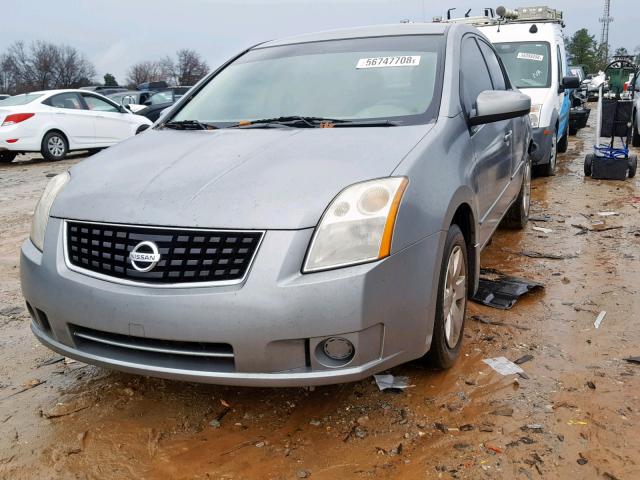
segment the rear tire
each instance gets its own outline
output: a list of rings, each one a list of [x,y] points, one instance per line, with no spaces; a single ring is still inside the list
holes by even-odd
[[[631,157],[630,155],[628,162],[629,168],[628,173],[628,177],[631,178],[635,177],[636,172],[637,168],[637,157],[636,155],[632,155]]]
[[[594,156],[594,154],[588,154],[585,156],[584,165],[584,172],[585,176],[591,176],[592,172],[592,163]]]
[[[434,323],[433,335],[430,349],[425,358],[432,366],[441,369],[447,369],[453,365],[459,354],[461,347],[464,331],[464,323],[467,305],[468,287],[468,259],[465,239],[459,227],[455,224],[450,226],[447,235],[439,278],[438,293]]]
[[[14,152],[4,151],[5,152],[0,152],[0,163],[10,163],[16,158],[17,154],[18,153]]]
[[[542,176],[554,176],[556,172],[557,157],[558,145],[557,132],[554,132],[552,139],[551,151],[550,151],[548,163],[539,166]]]
[[[524,229],[528,221],[530,207],[531,189],[531,160],[528,158],[524,166],[522,185],[518,197],[507,212],[502,223],[504,227],[512,229]]]
[[[64,159],[67,153],[69,148],[67,140],[63,134],[54,130],[53,132],[48,132],[44,137],[41,146],[41,153],[45,160],[52,161],[58,161]]]

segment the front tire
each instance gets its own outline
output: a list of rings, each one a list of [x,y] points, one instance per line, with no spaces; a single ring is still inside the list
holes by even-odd
[[[629,157],[628,164],[628,177],[630,178],[634,178],[636,174],[637,166],[637,156],[633,155]]]
[[[436,310],[431,348],[426,357],[430,364],[439,369],[446,369],[451,367],[459,355],[463,337],[468,291],[468,257],[465,239],[459,227],[454,224],[448,230],[440,272]]]
[[[46,134],[43,139],[41,147],[41,153],[45,160],[52,161],[58,161],[64,159],[69,149],[67,140],[62,133],[54,131]]]
[[[5,152],[0,152],[0,163],[10,163],[16,158],[17,154],[16,152],[4,151]]]
[[[566,153],[568,149],[568,133],[564,133],[566,134],[558,141],[557,148],[557,152],[560,153]]]
[[[551,148],[549,156],[549,162],[541,166],[541,172],[543,176],[554,176],[556,172],[557,155],[558,147],[557,131],[553,133]]]
[[[636,147],[640,147],[640,132],[637,124],[633,126],[632,145],[632,146]]]
[[[517,198],[504,217],[503,224],[506,228],[517,229],[524,229],[528,221],[530,207],[531,189],[531,161],[528,157],[524,165],[523,178],[521,189]]]
[[[585,156],[584,165],[584,172],[585,176],[590,177],[592,173],[592,162],[594,158],[594,154],[588,154]]]

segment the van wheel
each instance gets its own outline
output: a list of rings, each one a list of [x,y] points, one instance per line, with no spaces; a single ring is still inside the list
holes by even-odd
[[[563,153],[567,152],[568,148],[568,133],[564,133],[566,134],[558,141],[557,150],[558,153]]]
[[[584,165],[584,172],[585,176],[591,176],[592,172],[592,162],[594,158],[594,154],[588,154],[585,156]]]
[[[45,160],[52,161],[58,161],[64,159],[68,151],[68,142],[62,133],[54,131],[46,134],[43,139],[41,147],[41,153]]]
[[[633,155],[629,157],[628,164],[628,177],[631,178],[635,177],[637,168],[637,156]]]
[[[448,230],[441,267],[432,341],[430,349],[425,358],[434,367],[444,369],[451,367],[459,355],[462,342],[467,302],[468,288],[468,272],[467,263],[468,259],[465,239],[459,227],[454,224]]]
[[[522,186],[518,196],[516,200],[507,212],[502,222],[504,227],[514,229],[523,229],[527,225],[530,207],[531,189],[531,162],[528,158],[524,166]]]
[[[632,146],[636,147],[640,147],[640,132],[638,129],[638,125],[634,125],[633,127]]]
[[[0,163],[9,163],[13,161],[16,158],[17,154],[16,152],[3,151],[5,152],[0,152]]]
[[[540,166],[541,174],[543,176],[554,176],[556,171],[557,155],[557,147],[558,145],[557,132],[554,132],[553,134],[551,146],[548,163],[544,164]]]

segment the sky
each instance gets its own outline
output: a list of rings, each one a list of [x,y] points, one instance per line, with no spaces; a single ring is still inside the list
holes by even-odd
[[[430,0],[137,0],[109,0],[103,3],[92,0],[20,0],[11,6],[11,21],[3,22],[0,40],[0,52],[15,41],[44,40],[71,45],[82,51],[95,66],[100,80],[106,72],[113,73],[118,81],[124,82],[129,65],[145,60],[156,60],[181,48],[195,49],[214,68],[239,51],[262,41],[302,33],[335,28],[373,24],[396,23],[403,19],[415,21],[429,21],[435,16],[445,16],[447,8],[457,7],[455,14],[462,16],[467,9],[472,8],[472,14],[481,14],[484,6],[498,7],[487,0],[470,0],[458,3],[447,3]],[[585,0],[527,1],[513,0],[503,4],[509,8],[545,4],[563,11],[566,25],[565,34],[570,34],[585,26],[599,40],[602,0]],[[640,45],[640,7],[637,0],[611,0],[611,15],[615,20],[610,25],[610,44],[613,49],[623,46],[631,51]]]

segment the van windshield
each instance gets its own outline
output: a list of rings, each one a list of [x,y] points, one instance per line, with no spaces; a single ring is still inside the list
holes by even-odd
[[[512,83],[518,88],[546,88],[550,87],[551,71],[550,46],[548,42],[506,42],[504,43],[495,43],[494,46],[506,69]]]
[[[193,120],[222,127],[240,122],[295,116],[350,120],[389,120],[399,124],[427,123],[435,119],[440,101],[443,35],[416,35],[313,42],[253,49],[232,63],[209,81],[172,119],[176,122]]]

